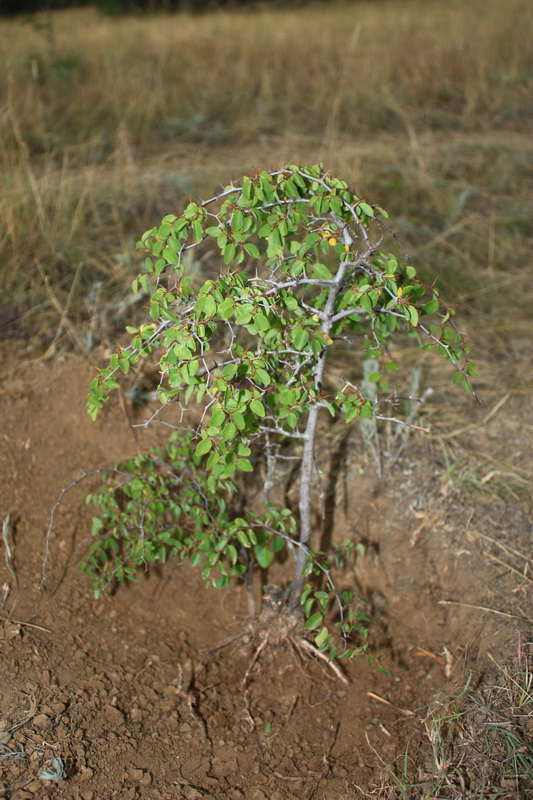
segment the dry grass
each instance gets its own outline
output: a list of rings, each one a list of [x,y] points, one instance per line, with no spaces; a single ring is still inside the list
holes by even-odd
[[[326,126],[352,134],[389,125],[393,130],[408,118],[451,127],[476,125],[482,117],[501,123],[519,121],[527,99],[533,59],[526,20],[529,15],[527,0],[514,0],[504,8],[500,2],[425,3],[415,0],[400,4],[390,0],[379,5],[331,3],[306,10],[258,11],[254,13],[212,13],[198,18],[182,14],[171,17],[107,19],[90,10],[72,11],[55,16],[56,61],[50,65],[43,33],[17,21],[4,23],[5,54],[11,106],[26,137],[46,151],[56,144],[79,144],[106,137],[109,144],[124,124],[136,143],[175,137],[177,130],[203,139],[213,137],[215,127],[233,137],[249,137],[265,131],[295,129],[321,136]],[[197,115],[204,115],[206,122],[193,131]]]
[[[308,9],[163,16],[109,20],[88,8],[54,14],[54,48],[40,27],[17,19],[0,22],[3,43],[1,134],[0,257],[4,266],[0,285],[10,300],[1,311],[5,322],[21,313],[32,328],[56,326],[59,307],[75,324],[92,313],[84,307],[117,291],[137,269],[134,245],[139,234],[190,194],[200,193],[254,165],[269,165],[289,158],[320,159],[357,181],[357,185],[391,209],[413,253],[426,260],[429,273],[443,273],[443,284],[457,299],[485,313],[508,299],[520,278],[530,230],[531,148],[528,132],[533,61],[528,32],[529,4],[524,0],[460,3],[386,0],[379,4],[329,3]],[[501,317],[491,335],[508,337],[509,320]]]
[[[393,766],[381,762],[386,776],[379,787],[370,795],[378,800],[523,800],[533,796],[533,748],[531,730],[533,711],[531,645],[518,641],[518,655],[510,658],[507,664],[493,666],[477,685],[472,673],[454,698],[433,706],[425,722],[425,733],[414,737],[403,757]]]

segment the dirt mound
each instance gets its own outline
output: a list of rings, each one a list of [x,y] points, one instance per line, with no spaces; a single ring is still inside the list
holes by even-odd
[[[336,499],[333,535],[365,542],[368,553],[344,578],[369,600],[372,648],[391,674],[384,675],[361,658],[342,664],[350,683],[344,685],[324,664],[298,657],[289,647],[266,648],[250,668],[251,650],[242,639],[221,649],[209,649],[241,629],[246,613],[246,598],[241,590],[205,591],[197,572],[174,562],[141,575],[138,583],[94,602],[91,585],[77,570],[89,538],[90,511],[83,500],[96,475],[66,493],[57,508],[49,543],[45,585],[41,587],[49,515],[61,489],[76,481],[81,474],[116,462],[153,442],[154,432],[133,432],[124,408],[109,405],[96,425],[85,414],[85,397],[97,358],[66,355],[46,363],[35,361],[22,343],[8,341],[0,346],[0,406],[2,457],[0,468],[0,513],[6,522],[0,570],[2,593],[0,640],[0,796],[20,799],[58,796],[88,800],[103,798],[219,798],[265,800],[356,798],[391,781],[388,769],[410,746],[418,775],[424,777],[431,751],[427,733],[428,715],[438,701],[444,705],[470,670],[477,680],[487,663],[486,654],[513,648],[518,636],[509,615],[525,608],[524,581],[482,553],[478,537],[465,527],[464,493],[457,493],[430,442],[413,448],[408,466],[399,466],[388,488],[379,489],[354,454]],[[527,509],[517,501],[502,511],[499,494],[484,500],[485,533],[504,536],[502,519],[525,537]],[[500,597],[515,598],[515,606],[499,615],[478,607],[497,608]],[[245,689],[240,683],[249,668]]]

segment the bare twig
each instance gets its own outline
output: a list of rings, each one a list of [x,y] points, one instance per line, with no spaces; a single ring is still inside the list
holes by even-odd
[[[17,585],[17,577],[12,564],[12,551],[9,543],[10,521],[10,515],[7,515],[3,521],[2,530],[2,537],[5,548],[5,559],[6,567],[13,577],[16,587]]]
[[[320,651],[304,638],[298,644],[306,651],[315,657],[325,662],[327,665],[344,684],[348,686],[349,681],[336,664],[324,653]]]
[[[39,625],[14,619],[6,616],[0,615],[0,620],[12,623],[12,624],[19,625],[32,628],[38,630],[49,633],[54,633],[54,631],[46,627]]]
[[[502,559],[495,555],[489,552],[486,552],[485,555],[492,560],[498,563],[517,575],[523,580],[533,583],[533,579],[531,578],[523,572],[506,562]]]
[[[45,537],[45,552],[42,566],[41,579],[39,589],[40,591],[44,587],[46,580],[46,574],[50,551],[50,539],[54,524],[55,514],[63,499],[65,494],[85,480],[95,475],[107,473],[117,473],[129,478],[128,474],[116,468],[100,468],[87,472],[82,472],[82,475],[67,486],[61,489],[60,493],[50,512],[49,523]]]
[[[501,611],[484,606],[452,601],[442,600],[436,602],[441,605],[454,605],[488,612],[511,619],[514,619],[527,624],[533,624],[533,619]]]
[[[27,713],[17,722],[9,728],[6,732],[11,734],[15,732],[21,728],[36,714],[37,708],[37,702],[34,696],[31,696],[30,701],[30,707]]]
[[[410,717],[415,717],[415,712],[401,708],[382,697],[372,692],[368,691],[367,696],[394,709],[405,716]]]
[[[529,557],[523,553],[511,547],[507,544],[485,533],[481,534],[482,539],[487,540],[491,542],[506,552],[524,561],[528,565],[533,563],[533,559]]]

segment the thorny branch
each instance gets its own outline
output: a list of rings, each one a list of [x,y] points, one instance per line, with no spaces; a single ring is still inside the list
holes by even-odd
[[[313,506],[316,483],[319,418],[323,410],[350,423],[356,416],[415,429],[412,409],[402,418],[397,404],[387,415],[376,393],[347,381],[334,393],[325,386],[329,360],[336,342],[360,340],[360,361],[375,360],[380,370],[386,357],[386,340],[403,325],[449,360],[470,387],[470,365],[464,340],[449,318],[453,312],[440,299],[437,291],[423,283],[413,267],[379,250],[388,233],[397,239],[384,220],[386,212],[354,193],[347,185],[319,167],[289,166],[283,169],[244,177],[242,184],[231,184],[203,203],[191,203],[180,218],[172,215],[142,238],[148,253],[144,278],[138,282],[150,297],[150,334],[139,329],[115,368],[104,372],[92,399],[91,413],[96,414],[119,369],[126,373],[139,367],[140,359],[156,350],[161,376],[157,393],[162,404],[143,425],[155,420],[164,406],[175,402],[181,422],[194,393],[201,408],[193,429],[191,457],[204,472],[211,493],[237,470],[253,471],[255,452],[262,446],[267,457],[263,496],[267,508],[281,459],[293,459],[298,465],[298,536],[293,536],[262,518],[249,514],[248,528],[272,536],[259,544],[263,549],[279,535],[295,555],[294,573],[287,592],[293,609],[299,605],[311,562],[336,601],[344,634],[344,606],[329,571],[313,548]],[[205,240],[217,246],[224,263],[219,272],[196,290],[185,273],[187,251],[203,246]],[[217,520],[209,509],[210,498],[199,489],[199,504],[219,537],[211,555],[205,543],[204,558],[214,566],[225,553],[235,566],[238,552],[228,537],[232,519]],[[254,539],[247,543],[243,532],[240,544],[264,567],[270,563]],[[441,320],[433,328],[419,321],[426,312]],[[149,521],[141,516],[142,554]],[[372,379],[384,391],[388,386],[377,371]],[[291,441],[299,443],[288,455],[281,448]],[[167,471],[168,478],[179,482],[179,474]]]

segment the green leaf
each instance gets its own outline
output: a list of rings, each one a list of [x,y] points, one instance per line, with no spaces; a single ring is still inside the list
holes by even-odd
[[[284,303],[285,307],[289,310],[294,310],[298,308],[299,304],[297,298],[292,295],[289,295],[284,298]]]
[[[261,312],[257,312],[253,318],[253,323],[259,330],[264,331],[269,330],[271,327],[268,317]]]
[[[411,305],[406,307],[406,311],[409,320],[411,324],[414,328],[418,325],[419,317],[417,309]]]
[[[365,202],[361,202],[358,207],[367,216],[372,217],[373,215],[373,210],[371,206],[367,203]]]
[[[307,617],[310,613],[314,603],[315,602],[313,597],[311,596],[306,599],[303,603],[304,607],[304,615]]]
[[[244,214],[239,208],[234,211],[232,218],[232,221],[231,221],[233,229],[236,233],[239,233],[243,225],[244,219]]]
[[[236,533],[237,538],[243,547],[248,548],[252,545],[245,530],[239,529]]]
[[[323,621],[323,613],[315,613],[307,620],[304,626],[305,630],[312,630],[319,627]]]
[[[269,374],[264,368],[258,368],[255,373],[255,380],[265,386],[268,386],[272,382]]]
[[[260,258],[260,252],[257,246],[251,243],[249,243],[244,245],[244,249],[248,254],[251,257],[256,259]]]
[[[371,419],[373,416],[373,410],[372,405],[370,401],[366,401],[360,408],[360,416],[364,419]]]
[[[213,442],[209,439],[206,438],[201,440],[196,447],[194,455],[197,457],[201,457],[211,450],[213,446]]]
[[[231,242],[225,246],[223,250],[223,254],[224,262],[227,265],[232,262],[235,258],[236,252],[236,245]]]
[[[246,304],[240,304],[236,306],[235,315],[235,320],[237,324],[242,325],[246,325],[252,320],[253,306]]]
[[[211,415],[210,422],[210,427],[221,427],[225,420],[225,413],[221,407],[217,405],[214,409]]]
[[[203,312],[205,316],[210,317],[214,315],[216,310],[216,304],[214,298],[210,295],[205,296],[205,304],[204,302]]]
[[[439,310],[440,304],[438,298],[434,298],[423,306],[423,312],[426,314],[431,314],[435,313]]]
[[[239,458],[236,463],[236,467],[241,471],[246,472],[253,472],[254,470],[253,466],[249,460],[245,458]]]
[[[240,412],[235,412],[233,415],[233,421],[235,424],[238,430],[244,430],[246,427],[246,423],[244,417],[244,415]]]
[[[201,222],[198,220],[192,220],[192,228],[196,244],[202,240],[203,236],[203,230]]]
[[[236,433],[237,429],[234,422],[230,422],[229,424],[225,425],[222,434],[222,441],[226,442],[231,440],[235,438]]]
[[[215,449],[210,455],[208,459],[206,464],[206,468],[207,470],[211,470],[216,466],[220,459],[220,455]]]
[[[256,544],[254,547],[254,552],[258,563],[263,569],[267,569],[271,564],[273,560],[273,555],[271,551],[263,544]]]
[[[320,649],[326,642],[329,637],[329,632],[327,627],[323,626],[320,631],[315,637],[315,642],[316,646]]]
[[[318,262],[313,265],[311,277],[316,279],[332,280],[332,275],[330,271],[326,266]]]
[[[157,391],[157,395],[159,400],[162,404],[166,404],[168,402],[169,398],[169,394],[166,390],[161,387],[158,387]]]
[[[221,319],[225,321],[230,319],[233,315],[234,311],[234,301],[231,297],[224,300],[218,307],[218,315]]]
[[[359,300],[359,303],[362,308],[370,314],[373,310],[372,304],[369,297],[368,298],[368,294],[362,294]]]
[[[203,312],[205,306],[206,298],[206,297],[202,295],[202,296],[198,297],[194,305],[194,310],[197,312]]]
[[[291,332],[291,339],[294,346],[297,350],[301,350],[307,345],[309,338],[309,332],[300,325],[295,325]]]
[[[233,565],[235,565],[237,561],[238,555],[237,550],[234,545],[229,544],[227,547],[227,553],[229,557],[232,564]]]
[[[261,418],[265,416],[265,409],[260,399],[255,399],[251,401],[249,408],[256,416],[261,417]]]
[[[235,376],[237,372],[238,367],[236,363],[232,363],[225,366],[222,371],[222,377],[227,381],[231,381]]]

